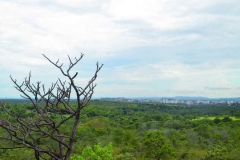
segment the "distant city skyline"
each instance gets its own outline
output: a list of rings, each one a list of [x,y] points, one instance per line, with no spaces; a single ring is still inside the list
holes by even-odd
[[[236,98],[218,98],[213,99],[204,97],[178,97],[160,98],[155,97],[149,98],[126,98],[122,97],[114,98],[106,98],[95,99],[98,100],[109,101],[128,102],[138,102],[143,103],[141,102],[151,103],[155,103],[174,104],[179,104],[196,105],[200,105],[204,104],[211,105],[219,104],[236,105],[240,104],[240,97]]]
[[[124,0],[59,0],[41,1],[1,0],[0,5],[0,92],[0,98],[20,98],[20,93],[16,91],[9,77],[11,75],[21,83],[31,70],[33,83],[40,81],[48,86],[59,78],[63,78],[60,72],[41,55],[44,54],[54,61],[58,60],[68,66],[68,55],[73,58],[79,57],[81,53],[85,54],[82,60],[74,69],[73,75],[78,72],[78,77],[74,80],[81,86],[85,86],[95,71],[96,62],[103,63],[104,65],[98,76],[94,97],[151,97],[198,96],[216,98],[240,97],[240,1],[236,0],[229,1],[205,0],[201,1],[193,0],[172,1],[154,0],[134,0],[130,1]]]

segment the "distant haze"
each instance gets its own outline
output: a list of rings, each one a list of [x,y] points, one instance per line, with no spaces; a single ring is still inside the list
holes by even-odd
[[[217,98],[222,97],[240,97],[240,0],[227,1],[217,0],[174,0],[170,1],[156,0],[62,0],[36,1],[10,0],[1,0],[0,5],[0,98],[20,98],[19,94],[14,88],[9,76],[10,74],[20,82],[32,71],[32,82],[40,81],[48,86],[58,78],[62,78],[61,73],[42,56],[43,53],[55,62],[59,58],[67,67],[68,63],[67,55],[72,57],[79,56],[81,52],[85,55],[79,65],[75,67],[72,73],[79,72],[75,82],[81,86],[85,86],[94,73],[96,61],[105,64],[97,78],[97,85],[94,95],[96,97],[166,97],[184,96]]]

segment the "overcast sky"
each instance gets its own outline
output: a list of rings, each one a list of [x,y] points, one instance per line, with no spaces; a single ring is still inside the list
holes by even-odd
[[[62,77],[59,71],[41,55],[44,54],[54,61],[60,60],[66,67],[68,63],[68,55],[72,57],[79,57],[82,52],[85,56],[73,70],[79,72],[76,83],[84,87],[95,71],[96,62],[105,64],[98,76],[94,97],[106,97],[181,96],[230,97],[240,97],[240,0],[224,0],[138,0],[37,0],[0,0],[0,98],[18,98],[20,93],[15,90],[9,77],[10,73],[20,84],[31,70],[33,82],[40,81],[47,85]]]

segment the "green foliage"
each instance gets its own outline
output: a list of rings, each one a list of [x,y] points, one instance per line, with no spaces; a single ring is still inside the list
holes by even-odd
[[[234,121],[228,116],[225,117],[221,120],[224,122],[229,122]]]
[[[221,146],[217,146],[208,151],[206,156],[205,159],[206,160],[226,160],[229,158],[227,158],[229,153],[229,149],[225,148],[227,147]]]
[[[168,145],[167,139],[163,134],[163,133],[159,131],[155,131],[153,132],[149,132],[144,138],[144,153],[143,157],[146,158],[158,160],[163,159],[172,159],[176,157],[176,152],[174,148],[169,144]]]
[[[217,117],[212,121],[216,124],[219,124],[221,121],[221,119]]]
[[[84,148],[82,151],[81,155],[75,155],[71,157],[71,160],[113,160],[112,151],[112,143],[109,143],[107,146],[103,147],[99,144],[94,145],[94,147],[93,148],[89,147]]]
[[[32,160],[30,159],[35,159],[34,156],[34,154],[32,150],[28,149],[15,149],[11,150],[1,150],[0,153],[0,160],[16,160],[14,159],[19,160],[25,160],[27,159]]]
[[[222,155],[225,159],[234,160],[238,160],[240,156],[240,119],[233,117],[240,113],[240,106],[234,106],[214,105],[201,105],[192,107],[181,105],[149,104],[151,103],[132,103],[94,100],[90,102],[90,106],[82,109],[81,123],[78,129],[76,140],[77,144],[74,149],[72,159],[74,160],[85,159],[90,160],[107,159],[125,160],[158,159],[182,159],[188,160],[219,159]],[[32,159],[28,157],[34,157],[32,150],[24,150],[7,150],[0,152],[0,156],[2,160],[9,159]],[[24,107],[22,104],[14,105],[9,104],[15,111],[20,113],[22,117],[27,117],[35,118],[31,106]],[[2,141],[0,147],[10,147],[13,145],[8,142]],[[67,123],[63,128],[66,133],[71,131]],[[53,113],[50,116],[56,119],[60,119],[59,115]],[[0,117],[8,117],[4,112],[0,112]],[[0,129],[0,136],[7,133]],[[15,109],[15,108],[22,107],[22,109]],[[49,143],[46,139],[44,143]]]
[[[122,154],[124,153],[122,153],[118,155],[117,154],[116,160],[134,160],[135,159],[133,154],[127,152],[127,153]]]

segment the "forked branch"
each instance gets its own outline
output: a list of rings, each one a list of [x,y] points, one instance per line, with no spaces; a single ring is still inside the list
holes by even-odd
[[[94,88],[96,87],[95,81],[98,73],[101,69],[103,65],[96,64],[96,69],[92,77],[89,81],[87,85],[83,87],[76,85],[74,79],[78,76],[78,71],[74,75],[70,75],[71,69],[83,58],[83,54],[78,58],[71,59],[69,55],[68,58],[69,64],[66,70],[63,69],[63,63],[59,64],[59,59],[55,63],[43,54],[46,59],[57,68],[58,68],[65,77],[67,77],[68,81],[63,81],[58,78],[56,82],[51,85],[48,89],[39,81],[34,84],[31,81],[31,71],[20,85],[15,78],[14,80],[11,75],[10,77],[14,84],[16,89],[20,92],[22,97],[30,101],[34,108],[30,113],[36,113],[31,117],[23,118],[21,114],[17,113],[16,108],[7,107],[6,103],[1,102],[0,105],[5,112],[11,117],[7,119],[0,119],[0,126],[5,130],[8,135],[7,137],[0,137],[0,139],[10,141],[14,143],[16,147],[13,146],[5,147],[5,149],[20,148],[24,148],[33,149],[37,160],[41,159],[51,159],[68,160],[73,149],[77,128],[80,122],[80,110],[87,106],[94,92]],[[71,97],[74,92],[77,98],[77,106],[73,108],[71,101]],[[66,124],[68,122],[68,130],[71,130],[70,135],[61,127]],[[57,115],[57,119],[52,117],[51,115]]]

